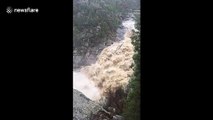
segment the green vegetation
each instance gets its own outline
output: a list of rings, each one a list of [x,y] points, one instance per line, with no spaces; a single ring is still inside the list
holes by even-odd
[[[136,32],[135,31],[132,37],[132,44],[134,45],[135,49],[135,53],[133,57],[134,61],[134,64],[133,69],[134,67],[134,72],[130,81],[129,85],[129,89],[130,89],[128,94],[123,112],[123,116],[125,117],[125,120],[140,120],[140,110],[141,104],[140,106],[141,96],[141,85],[140,87],[141,79],[141,71],[140,73],[141,67],[140,69],[141,65],[140,59],[141,59],[140,41],[140,31]],[[136,27],[139,31],[140,29],[140,21],[138,17],[137,20],[137,25]]]
[[[82,48],[85,48],[92,47],[98,44],[103,42],[116,34],[116,31],[122,20],[129,11],[131,8],[129,7],[130,3],[134,3],[130,0],[86,0],[86,2],[81,2],[84,0],[74,0],[73,13],[73,38],[74,50],[81,51]],[[89,44],[84,44],[87,43]]]

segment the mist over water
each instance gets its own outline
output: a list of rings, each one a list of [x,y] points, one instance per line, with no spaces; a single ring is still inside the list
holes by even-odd
[[[122,24],[124,28],[122,29],[126,32],[117,33],[119,36],[119,34],[123,34],[122,40],[118,42],[115,42],[111,45],[105,48],[100,54],[95,64],[91,64],[90,66],[86,66],[81,69],[80,71],[76,72],[74,72],[74,89],[76,89],[80,91],[86,95],[84,96],[86,96],[92,100],[98,100],[108,95],[108,91],[113,91],[117,89],[118,87],[122,87],[125,90],[127,85],[133,72],[131,66],[133,63],[133,59],[132,59],[134,52],[134,47],[131,43],[131,39],[130,38],[132,34],[132,30],[133,30],[137,31],[134,26],[135,22],[132,18],[126,20],[124,20]]]
[[[100,91],[96,86],[95,88],[95,83],[87,78],[87,76],[80,72],[73,72],[73,88],[78,90],[83,93],[85,93],[83,94],[92,100],[95,100],[93,101],[100,99]]]

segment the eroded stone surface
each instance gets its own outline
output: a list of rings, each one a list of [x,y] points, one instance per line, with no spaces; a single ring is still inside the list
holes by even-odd
[[[102,107],[93,101],[92,101],[80,92],[74,89],[73,90],[73,120],[90,120],[91,114],[96,114],[100,109],[101,111]]]
[[[124,120],[124,118],[122,116],[114,114],[114,112],[105,110],[102,106],[86,97],[85,95],[77,90],[73,89],[73,120]],[[113,107],[112,109],[114,109]]]

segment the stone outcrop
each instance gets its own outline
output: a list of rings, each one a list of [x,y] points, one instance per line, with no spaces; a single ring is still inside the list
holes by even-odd
[[[94,114],[95,114],[102,109],[102,107],[93,101],[92,101],[88,98],[82,93],[77,90],[73,89],[73,120],[90,120],[91,115]]]
[[[77,90],[73,89],[73,120],[124,120],[124,118],[122,116],[118,115],[115,114],[115,111],[113,111],[114,108],[108,108],[110,110],[105,110],[102,106],[86,97],[85,95]]]

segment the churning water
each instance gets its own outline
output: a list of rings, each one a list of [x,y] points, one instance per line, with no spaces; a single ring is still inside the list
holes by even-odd
[[[126,20],[122,22],[124,33],[125,33],[122,38],[124,40],[118,41],[120,42],[115,42],[111,45],[105,48],[100,54],[95,64],[91,64],[90,66],[86,66],[84,67],[79,71],[74,72],[74,89],[76,89],[82,92],[86,96],[92,100],[96,101],[105,96],[108,92],[110,90],[112,91],[121,86],[124,90],[125,89],[133,72],[132,68],[130,67],[133,63],[134,46],[132,45],[131,40],[132,30],[138,31],[134,28],[135,22],[132,18]]]

